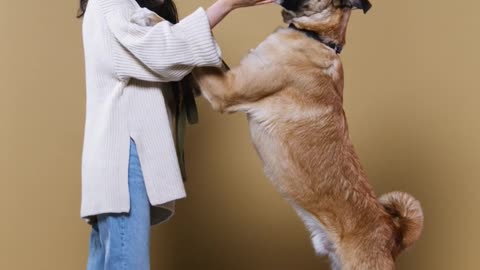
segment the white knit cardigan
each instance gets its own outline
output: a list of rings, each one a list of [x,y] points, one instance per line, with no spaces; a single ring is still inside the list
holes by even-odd
[[[136,143],[149,200],[152,207],[152,225],[165,220],[173,214],[175,200],[186,196],[176,154],[172,129],[172,118],[168,104],[170,90],[166,82],[178,81],[191,72],[195,66],[221,66],[220,51],[212,35],[207,17],[204,10],[200,8],[174,26],[146,8],[141,8],[135,0],[90,0],[82,23],[87,93],[86,98],[86,114],[84,140],[82,158],[82,190],[81,217],[91,222],[93,216],[104,213],[127,213],[130,209],[128,182],[129,145],[131,136]]]

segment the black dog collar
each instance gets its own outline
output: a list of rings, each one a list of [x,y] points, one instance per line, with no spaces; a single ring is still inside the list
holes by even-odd
[[[342,51],[343,47],[340,45],[333,42],[326,41],[326,39],[317,33],[313,31],[302,29],[297,28],[294,24],[290,24],[289,27],[289,28],[302,32],[307,36],[318,41],[334,50],[337,54],[340,54]]]

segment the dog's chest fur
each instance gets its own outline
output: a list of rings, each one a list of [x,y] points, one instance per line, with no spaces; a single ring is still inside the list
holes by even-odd
[[[343,84],[343,69],[340,59],[332,49],[306,36],[302,33],[288,29],[280,29],[271,35],[255,49],[251,51],[244,61],[249,65],[272,65],[278,68],[278,74],[289,78],[283,90],[252,103],[244,103],[231,107],[227,111],[244,111],[248,116],[252,140],[264,164],[267,175],[272,181],[284,177],[293,177],[297,172],[291,169],[298,166],[291,164],[292,160],[288,152],[289,131],[296,130],[304,130],[306,135],[305,141],[312,139],[312,133],[318,138],[323,133],[315,132],[329,126],[340,124],[333,116],[339,116],[343,122],[343,115],[338,115],[339,112],[343,114],[342,104]]]

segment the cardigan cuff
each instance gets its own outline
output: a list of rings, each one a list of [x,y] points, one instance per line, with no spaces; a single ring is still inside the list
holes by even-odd
[[[198,8],[195,12],[181,20],[180,22],[172,27],[177,27],[181,29],[185,38],[187,39],[194,56],[195,56],[195,66],[211,66],[220,67],[222,66],[221,51],[213,36],[207,14],[203,8]]]

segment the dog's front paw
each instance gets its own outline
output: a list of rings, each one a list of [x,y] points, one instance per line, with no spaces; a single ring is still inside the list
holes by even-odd
[[[219,95],[215,95],[216,87],[215,81],[218,79],[219,74],[223,74],[223,71],[217,68],[209,67],[201,67],[199,68],[195,68],[192,73],[194,77],[200,88],[202,95],[211,105],[214,110],[222,112],[224,111]]]

